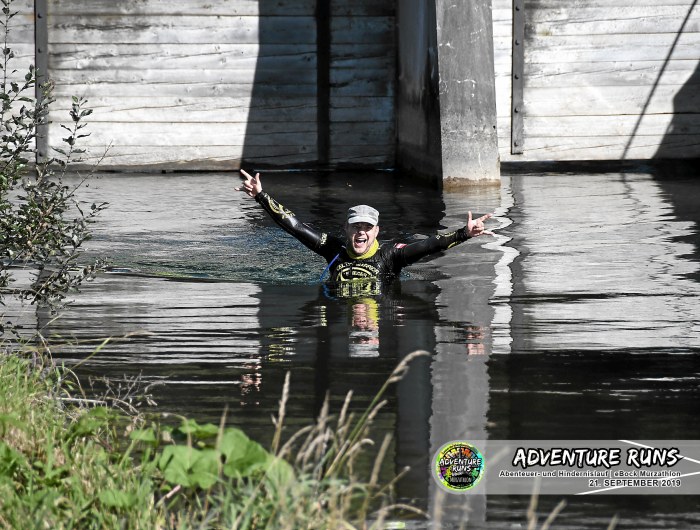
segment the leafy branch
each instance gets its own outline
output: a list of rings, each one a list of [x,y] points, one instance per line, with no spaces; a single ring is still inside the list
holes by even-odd
[[[67,132],[60,147],[53,147],[54,155],[32,167],[30,160],[36,156],[38,131],[48,123],[49,107],[54,102],[52,82],[40,85],[41,97],[37,99],[34,94],[38,81],[39,71],[30,65],[21,83],[14,80],[20,77],[16,70],[11,69],[15,55],[9,44],[10,22],[18,13],[11,10],[12,0],[2,0],[1,30],[4,34],[1,63],[2,79],[0,94],[0,305],[8,295],[55,312],[64,304],[66,295],[95,274],[101,265],[99,261],[81,264],[80,259],[83,245],[91,236],[90,226],[107,203],[93,203],[87,211],[80,204],[76,194],[94,173],[96,164],[89,174],[78,178],[77,184],[68,185],[64,182],[72,165],[80,161],[85,150],[78,147],[81,140],[89,136],[85,120],[92,112],[84,98],[73,97],[69,114],[71,121],[59,126]],[[27,285],[9,288],[18,269],[31,270],[34,279]],[[4,317],[0,317],[0,334],[4,329]]]

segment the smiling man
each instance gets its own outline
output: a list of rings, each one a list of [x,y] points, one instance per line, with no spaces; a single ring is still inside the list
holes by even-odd
[[[240,170],[245,179],[242,186],[235,189],[246,193],[257,201],[280,227],[296,238],[308,248],[326,259],[331,281],[341,283],[351,282],[360,283],[365,287],[345,294],[376,294],[380,282],[397,277],[403,267],[411,264],[428,255],[446,250],[470,238],[493,233],[484,229],[484,221],[492,215],[488,214],[473,220],[470,212],[465,226],[451,233],[434,235],[421,241],[410,243],[388,243],[380,245],[377,240],[379,232],[379,212],[369,205],[356,205],[349,209],[345,226],[346,240],[314,230],[298,220],[295,215],[263,191],[259,174],[252,176],[245,171]]]

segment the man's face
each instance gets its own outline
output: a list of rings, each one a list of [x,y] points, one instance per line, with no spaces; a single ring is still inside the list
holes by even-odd
[[[352,326],[364,331],[373,331],[377,329],[377,322],[371,317],[369,304],[360,303],[358,304],[353,304],[352,309]]]
[[[368,223],[361,222],[352,224],[346,223],[345,228],[347,237],[355,254],[361,255],[365,253],[369,250],[376,239],[379,231],[379,225],[372,225]]]

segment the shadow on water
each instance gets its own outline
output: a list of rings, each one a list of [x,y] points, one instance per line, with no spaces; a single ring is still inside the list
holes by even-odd
[[[667,201],[673,205],[673,214],[676,219],[685,223],[689,226],[700,226],[700,191],[697,184],[700,179],[700,158],[694,160],[673,162],[669,167],[655,167],[652,173],[655,180]],[[687,250],[683,257],[691,262],[700,263],[700,238],[697,233],[687,232],[677,234],[673,236],[678,245]],[[700,269],[696,268],[688,271],[684,276],[696,282],[700,282]]]
[[[377,298],[338,299],[323,290],[317,280],[326,263],[300,246],[272,222],[254,201],[233,192],[231,175],[102,177],[88,191],[111,204],[97,228],[90,252],[109,255],[123,273],[104,274],[83,289],[73,306],[50,327],[52,332],[93,342],[56,353],[70,365],[89,354],[100,337],[143,330],[143,335],[111,344],[81,368],[81,376],[142,376],[145,381],[162,384],[153,389],[159,408],[215,422],[227,407],[229,423],[240,425],[266,445],[272,437],[271,415],[275,413],[286,372],[291,371],[292,391],[288,414],[288,434],[315,418],[326,394],[336,411],[349,389],[354,391],[354,411],[363,409],[400,359],[418,348],[433,354],[415,363],[377,418],[375,435],[393,434],[393,444],[381,472],[385,479],[409,464],[413,473],[399,485],[399,495],[427,508],[435,504],[437,485],[429,478],[427,463],[438,448],[451,439],[700,439],[695,421],[700,375],[697,368],[700,285],[697,281],[698,221],[690,200],[700,189],[698,181],[660,180],[648,174],[535,175],[504,177],[501,189],[439,194],[401,182],[386,173],[358,175],[262,175],[265,188],[301,219],[323,230],[340,230],[348,204],[370,202],[380,210],[381,239],[409,239],[463,225],[467,212],[495,211],[498,237],[468,242],[408,269],[395,289]],[[602,528],[616,512],[623,517],[622,528],[687,528],[699,520],[698,500],[641,496],[573,499],[558,520],[562,528]],[[468,519],[468,528],[502,528],[524,522],[528,498],[453,496],[443,505],[445,527]],[[540,501],[541,510],[551,509],[559,500],[549,496]]]

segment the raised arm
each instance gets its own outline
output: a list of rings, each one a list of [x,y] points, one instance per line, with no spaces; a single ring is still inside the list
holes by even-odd
[[[484,235],[494,235],[491,231],[485,230],[484,221],[491,217],[493,214],[486,214],[476,219],[472,219],[472,213],[468,211],[468,217],[467,224],[462,228],[450,233],[444,234],[438,234],[417,242],[405,245],[397,245],[397,252],[400,257],[401,266],[409,265],[431,254],[446,250],[463,242],[470,238],[477,237]]]
[[[275,200],[267,193],[262,191],[262,186],[259,172],[252,176],[241,168],[241,173],[245,179],[241,186],[234,188],[238,191],[243,191],[249,196],[255,199],[278,225],[288,233],[297,239],[308,248],[313,251],[325,256],[327,252],[324,247],[327,241],[328,237],[325,233],[320,233],[312,229],[297,219],[294,213],[289,210]]]

